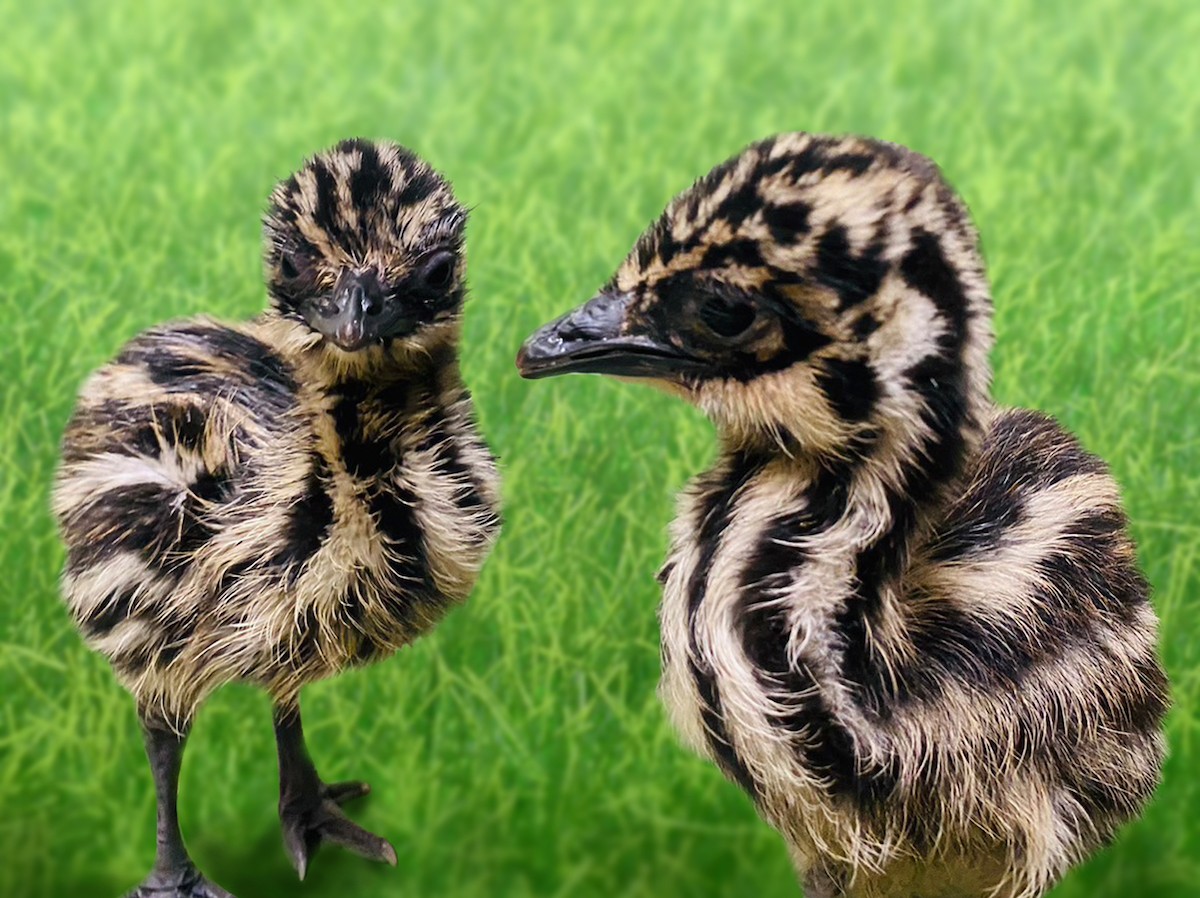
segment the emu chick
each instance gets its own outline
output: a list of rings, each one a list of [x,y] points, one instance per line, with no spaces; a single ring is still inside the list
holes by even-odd
[[[1156,621],[1126,528],[1116,486],[1103,463],[1043,414],[995,407],[990,398],[991,302],[975,233],[964,207],[928,159],[879,140],[786,134],[754,144],[679,195],[643,236],[598,297],[533,334],[517,361],[526,377],[584,370],[646,379],[700,407],[717,423],[720,457],[682,495],[663,572],[661,693],[683,738],[752,796],[761,815],[784,835],[809,895],[865,897],[1038,896],[1140,810],[1160,778],[1167,685],[1156,652]]]
[[[434,626],[450,606],[465,599],[499,531],[496,465],[474,425],[471,401],[459,375],[457,349],[464,296],[463,231],[466,215],[444,179],[411,152],[393,144],[347,141],[315,157],[273,191],[265,224],[265,267],[271,308],[256,319],[237,325],[199,319],[157,327],[135,338],[86,384],[65,435],[54,504],[68,553],[61,589],[88,645],[105,656],[136,702],[159,792],[159,852],[155,870],[135,895],[226,895],[197,874],[181,844],[174,809],[174,783],[185,736],[203,699],[224,683],[241,680],[262,686],[275,700],[285,844],[302,878],[315,843],[326,840],[395,864],[392,846],[346,821],[339,803],[366,791],[365,784],[323,785],[305,751],[298,705],[303,685],[387,656]]]

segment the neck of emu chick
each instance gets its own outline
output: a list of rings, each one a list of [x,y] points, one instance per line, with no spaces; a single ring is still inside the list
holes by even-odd
[[[426,433],[428,443],[437,445],[439,454],[457,453],[462,445],[476,446],[478,439],[471,429],[469,395],[460,376],[457,349],[457,327],[447,327],[417,347],[396,343],[346,353],[327,345],[302,324],[269,314],[260,319],[258,325],[267,329],[273,345],[281,347],[295,371],[309,408],[327,410],[332,429],[317,421],[318,444],[325,464],[335,471],[343,470],[358,482],[369,482],[389,472],[397,462],[396,453],[402,433]]]
[[[962,487],[963,472],[978,444],[976,417],[965,410],[947,411],[941,428],[913,442],[882,443],[849,457],[790,456],[774,445],[724,441],[718,464],[696,480],[692,490],[698,559],[685,585],[691,661],[711,750],[726,774],[757,800],[761,795],[760,777],[735,750],[727,729],[730,696],[720,691],[708,653],[697,645],[697,622],[708,593],[719,589],[710,573],[718,553],[732,550],[730,523],[756,506],[757,533],[740,559],[735,589],[712,597],[728,607],[734,634],[760,683],[772,696],[774,726],[796,737],[793,744],[808,770],[818,772],[834,792],[861,800],[890,788],[892,772],[876,769],[862,740],[888,712],[896,685],[890,674],[905,643],[903,576],[915,547]]]
[[[944,515],[945,509],[964,489],[964,473],[978,449],[984,408],[972,408],[939,390],[938,409],[928,415],[937,425],[926,430],[881,429],[845,453],[808,454],[785,441],[732,439],[723,434],[719,462],[701,480],[701,489],[712,498],[700,520],[716,540],[736,507],[753,502],[756,489],[772,502],[759,539],[744,563],[742,585],[749,595],[759,586],[790,593],[798,603],[812,602],[834,613],[847,660],[868,657],[867,633],[885,611],[885,585],[894,584],[909,564],[912,549]],[[767,626],[773,607],[763,606],[748,610],[743,619],[748,631]],[[822,576],[805,575],[805,566],[821,567]]]

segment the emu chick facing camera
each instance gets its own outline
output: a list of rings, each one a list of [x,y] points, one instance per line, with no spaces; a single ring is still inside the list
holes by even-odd
[[[808,895],[865,897],[1038,896],[1139,812],[1160,779],[1167,686],[1156,652],[1156,625],[1115,485],[1104,465],[1050,418],[1031,411],[999,408],[988,398],[991,302],[975,233],[965,209],[929,159],[877,140],[786,134],[754,144],[680,194],[642,237],[599,296],[530,336],[517,361],[527,378],[580,370],[649,379],[707,412],[721,435],[720,458],[682,493],[662,580],[662,696],[683,738],[751,795],[761,815],[784,835]]]
[[[61,589],[86,643],[105,656],[137,704],[158,796],[158,849],[154,871],[132,895],[142,898],[220,898],[229,894],[200,876],[180,836],[175,796],[183,746],[197,708],[214,689],[233,680],[258,684],[274,699],[280,774],[280,814],[287,851],[302,879],[314,847],[325,840],[394,866],[397,855],[387,842],[350,822],[340,805],[367,792],[365,783],[324,784],[305,750],[299,703],[302,686],[345,669],[384,658],[433,627],[452,605],[465,599],[499,531],[496,465],[474,424],[471,401],[459,375],[457,347],[464,296],[463,232],[466,216],[443,177],[400,145],[355,140],[315,156],[273,192],[264,227],[269,310],[240,325],[198,319],[157,327],[137,337],[86,383],[65,437],[53,504],[68,551]]]

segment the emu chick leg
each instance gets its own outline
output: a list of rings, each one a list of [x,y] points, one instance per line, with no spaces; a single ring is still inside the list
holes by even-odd
[[[231,894],[205,879],[193,865],[182,838],[177,813],[177,792],[181,761],[187,733],[178,733],[162,722],[143,716],[141,721],[146,751],[156,788],[157,808],[157,841],[155,865],[149,876],[127,898],[234,898]]]

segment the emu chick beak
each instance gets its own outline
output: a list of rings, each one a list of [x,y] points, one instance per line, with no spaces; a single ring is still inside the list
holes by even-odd
[[[627,294],[601,293],[580,307],[541,327],[524,342],[517,356],[517,366],[522,377],[532,379],[568,373],[598,373],[617,376],[663,378],[696,366],[698,361],[652,333],[650,328],[633,313],[631,296]]]

